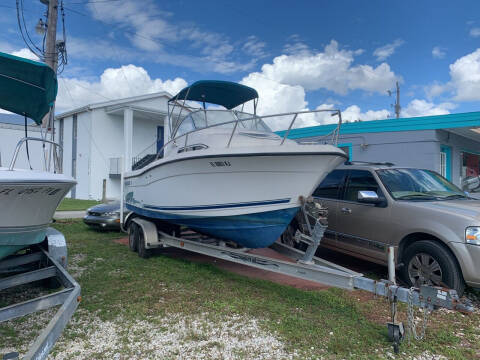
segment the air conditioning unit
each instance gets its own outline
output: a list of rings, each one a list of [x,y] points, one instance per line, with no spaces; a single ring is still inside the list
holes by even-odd
[[[110,167],[109,168],[109,177],[112,178],[116,178],[121,176],[121,174],[123,167],[123,162],[121,157],[116,157],[112,158],[109,158]]]

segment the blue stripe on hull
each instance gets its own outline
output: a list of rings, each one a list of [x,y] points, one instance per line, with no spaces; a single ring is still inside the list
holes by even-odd
[[[220,204],[208,205],[186,206],[181,207],[169,206],[171,207],[165,206],[160,207],[152,205],[145,204],[143,208],[158,210],[199,210],[216,209],[231,208],[252,206],[269,205],[287,203],[291,202],[289,197],[284,199],[280,199],[264,201],[260,201],[240,203]]]
[[[250,248],[262,248],[270,246],[279,238],[300,208],[299,207],[242,215],[218,217],[184,216],[149,210],[126,204],[128,209],[142,216],[164,220],[178,225],[182,225],[213,237],[232,241],[242,246]]]

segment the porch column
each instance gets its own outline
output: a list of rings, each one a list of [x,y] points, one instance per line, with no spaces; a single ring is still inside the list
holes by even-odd
[[[125,145],[124,152],[124,171],[130,171],[132,167],[132,161],[133,127],[133,110],[130,108],[126,108],[124,111],[124,147]]]

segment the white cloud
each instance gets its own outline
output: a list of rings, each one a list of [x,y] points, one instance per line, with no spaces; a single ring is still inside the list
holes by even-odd
[[[59,90],[57,98],[56,107],[59,112],[93,103],[133,96],[157,92],[166,91],[173,95],[175,94],[187,85],[186,81],[181,78],[177,78],[170,80],[152,79],[144,68],[135,66],[130,64],[119,68],[107,68],[101,75],[99,80],[93,81],[75,78],[61,78],[59,82]]]
[[[394,54],[395,50],[399,47],[405,43],[402,39],[397,39],[392,43],[390,43],[378,48],[374,50],[373,55],[378,58],[377,59],[378,61],[382,61]]]
[[[119,45],[114,42],[111,42],[105,39],[92,39],[69,36],[68,41],[68,53],[70,57],[76,57],[83,60],[97,60],[95,59],[122,61],[132,61],[140,57],[138,53],[127,48]]]
[[[342,118],[343,122],[365,121],[376,120],[381,120],[386,119],[390,116],[390,112],[386,109],[376,110],[367,110],[366,112],[362,112],[360,107],[357,105],[351,105],[346,108],[341,109]],[[330,112],[315,113],[315,125],[319,125],[337,123],[339,117],[335,116],[332,117]],[[333,104],[322,104],[316,108],[316,110],[331,109],[338,109],[338,107]]]
[[[480,37],[480,28],[478,27],[470,29],[470,36],[475,37]]]
[[[90,2],[87,6],[95,19],[113,26],[114,28],[110,33],[118,31],[119,34],[123,34],[137,48],[142,50],[145,56],[151,57],[155,56],[156,62],[186,66],[190,68],[226,73],[250,70],[255,64],[257,59],[262,52],[265,44],[256,38],[248,37],[243,45],[235,46],[230,42],[229,38],[222,34],[203,30],[191,23],[179,23],[170,20],[172,14],[160,10],[156,3],[151,0],[140,1],[130,0],[123,0],[121,6],[116,2]],[[254,58],[245,62],[239,62],[232,60],[241,49]],[[197,56],[187,55],[192,51],[197,52]]]
[[[432,103],[422,99],[413,99],[401,112],[401,117],[410,117],[425,116],[438,115],[449,114],[456,106],[455,104],[448,102],[437,104]]]
[[[344,95],[349,91],[358,89],[373,92],[383,93],[394,84],[397,77],[391,70],[387,63],[382,63],[375,68],[369,65],[359,65],[353,66],[355,51],[340,49],[337,42],[333,40],[324,48],[323,52],[313,52],[301,46],[301,50],[298,54],[282,55],[274,58],[272,64],[263,64],[260,75],[277,82],[292,86],[300,85],[307,90],[326,89]]]
[[[242,79],[240,83],[255,88],[260,95],[257,109],[257,113],[263,115],[300,111],[305,110],[308,104],[305,99],[305,91],[303,87],[298,85],[293,86],[285,84],[266,78],[259,73],[254,72]],[[285,129],[291,120],[291,117],[279,117],[266,119],[267,124],[275,130]],[[251,104],[247,104],[245,111],[252,112]],[[300,118],[296,125],[303,123]]]
[[[253,56],[257,58],[262,58],[266,56],[267,55],[265,51],[265,49],[266,43],[259,40],[256,36],[253,35],[248,37],[246,41],[242,47],[242,50],[247,54]]]
[[[424,87],[424,90],[428,99],[430,100],[450,90],[451,90],[451,84],[449,83],[441,83],[436,81],[431,84]]]
[[[303,87],[299,85],[290,85],[281,83],[267,78],[258,73],[251,73],[241,81],[242,84],[253,87],[261,94],[258,106],[258,113],[262,115],[303,111],[309,111],[308,103],[305,99],[305,91]],[[369,110],[363,113],[358,105],[352,105],[342,110],[342,117],[344,121],[353,121],[360,120],[364,121],[373,120],[384,119],[388,118],[390,114],[388,110]],[[295,121],[294,128],[334,123],[338,122],[338,117],[332,117],[330,112],[317,112],[319,113],[300,114]],[[288,128],[293,116],[288,116],[268,118],[265,120],[270,127],[275,130],[282,130]],[[325,103],[316,107],[315,110],[326,110],[339,109],[335,104]],[[251,107],[244,109],[251,112]]]
[[[454,99],[458,101],[476,101],[480,100],[480,48],[475,51],[456,60],[450,67],[451,84],[455,90],[455,94]]]
[[[444,58],[446,54],[445,50],[446,49],[439,46],[435,46],[432,50],[432,56],[435,58],[439,59]]]
[[[355,121],[359,120],[363,121],[376,120],[381,120],[386,119],[390,116],[390,112],[386,109],[378,110],[369,110],[363,113],[362,114],[360,107],[353,105],[348,107],[342,111],[342,118],[347,121]]]
[[[39,61],[39,58],[27,48],[26,48],[19,49],[21,50],[11,52],[11,55],[17,56],[25,58],[36,61]]]

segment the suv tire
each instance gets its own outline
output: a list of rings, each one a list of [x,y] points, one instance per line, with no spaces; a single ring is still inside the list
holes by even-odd
[[[401,270],[402,278],[408,285],[417,287],[425,283],[437,286],[446,286],[457,291],[459,297],[463,295],[465,284],[460,270],[454,257],[442,245],[430,240],[421,240],[413,243],[406,249],[403,258],[404,265]]]

